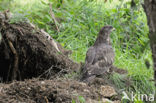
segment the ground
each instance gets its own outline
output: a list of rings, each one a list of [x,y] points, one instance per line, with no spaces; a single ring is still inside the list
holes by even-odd
[[[120,103],[120,102],[117,97],[117,94],[113,88],[113,87],[106,85],[101,85],[100,88],[95,86],[96,85],[91,85],[89,86],[88,84],[80,82],[74,80],[64,79],[60,78],[62,79],[52,80],[42,80],[36,79],[26,80],[21,82],[19,81],[15,81],[10,84],[0,84],[0,102],[3,103],[100,103],[108,103],[109,100],[109,103]]]

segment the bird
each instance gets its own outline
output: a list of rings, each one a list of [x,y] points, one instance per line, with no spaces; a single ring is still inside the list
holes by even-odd
[[[116,29],[111,26],[112,25],[109,25],[102,27],[97,37],[95,42],[88,50],[86,54],[85,63],[82,69],[82,74],[81,81],[86,82],[88,82],[94,79],[94,78],[99,76],[100,75],[105,74],[103,73],[108,72],[112,65],[113,65],[115,54],[111,44],[110,37],[111,32]]]

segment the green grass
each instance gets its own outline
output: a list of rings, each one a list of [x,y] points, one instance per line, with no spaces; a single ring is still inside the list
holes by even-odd
[[[85,56],[88,49],[94,42],[99,31],[102,26],[107,25],[112,25],[117,29],[112,33],[111,38],[114,50],[116,55],[114,64],[118,67],[123,68],[129,71],[128,75],[132,80],[132,87],[127,89],[127,91],[135,90],[133,91],[135,92],[147,93],[151,93],[155,90],[153,84],[149,80],[153,78],[153,72],[152,67],[149,69],[147,69],[144,63],[145,59],[148,59],[152,65],[151,53],[149,45],[148,33],[148,29],[146,16],[140,4],[142,2],[137,2],[137,7],[132,9],[130,7],[130,0],[122,0],[119,2],[118,0],[114,0],[111,2],[104,2],[104,0],[94,0],[90,3],[89,0],[64,0],[63,4],[61,4],[56,0],[26,0],[20,1],[22,0],[13,0],[10,4],[10,10],[15,13],[18,12],[26,15],[28,19],[39,27],[45,29],[53,38],[64,46],[64,47],[73,51],[73,53],[71,56],[72,59],[78,62],[84,62]],[[56,18],[61,20],[58,24],[60,29],[59,34],[56,30],[54,23],[49,14],[49,5],[47,4],[51,1]],[[117,82],[114,82],[118,87],[123,88],[127,87],[123,87],[122,76],[118,75],[114,75],[112,79]],[[110,1],[112,0],[107,0]]]

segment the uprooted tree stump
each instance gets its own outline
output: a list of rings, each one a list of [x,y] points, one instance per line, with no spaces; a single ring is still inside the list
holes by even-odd
[[[58,43],[55,42],[47,33],[42,30],[37,29],[29,23],[25,22],[10,24],[8,19],[1,12],[0,19],[0,32],[1,36],[0,45],[0,77],[1,77],[3,81],[18,80],[22,80],[34,77],[39,77],[37,76],[46,77],[60,75],[66,73],[77,70],[79,68],[79,64],[78,64],[74,62],[66,56],[64,52],[62,52],[66,50],[61,50]]]

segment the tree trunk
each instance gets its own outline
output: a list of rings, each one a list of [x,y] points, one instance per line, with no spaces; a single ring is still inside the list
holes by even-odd
[[[153,66],[154,70],[154,74],[155,84],[156,87],[156,0],[144,0],[144,5],[143,5],[145,12],[147,16],[149,29],[149,34],[150,44],[152,52],[152,55],[154,67]]]

